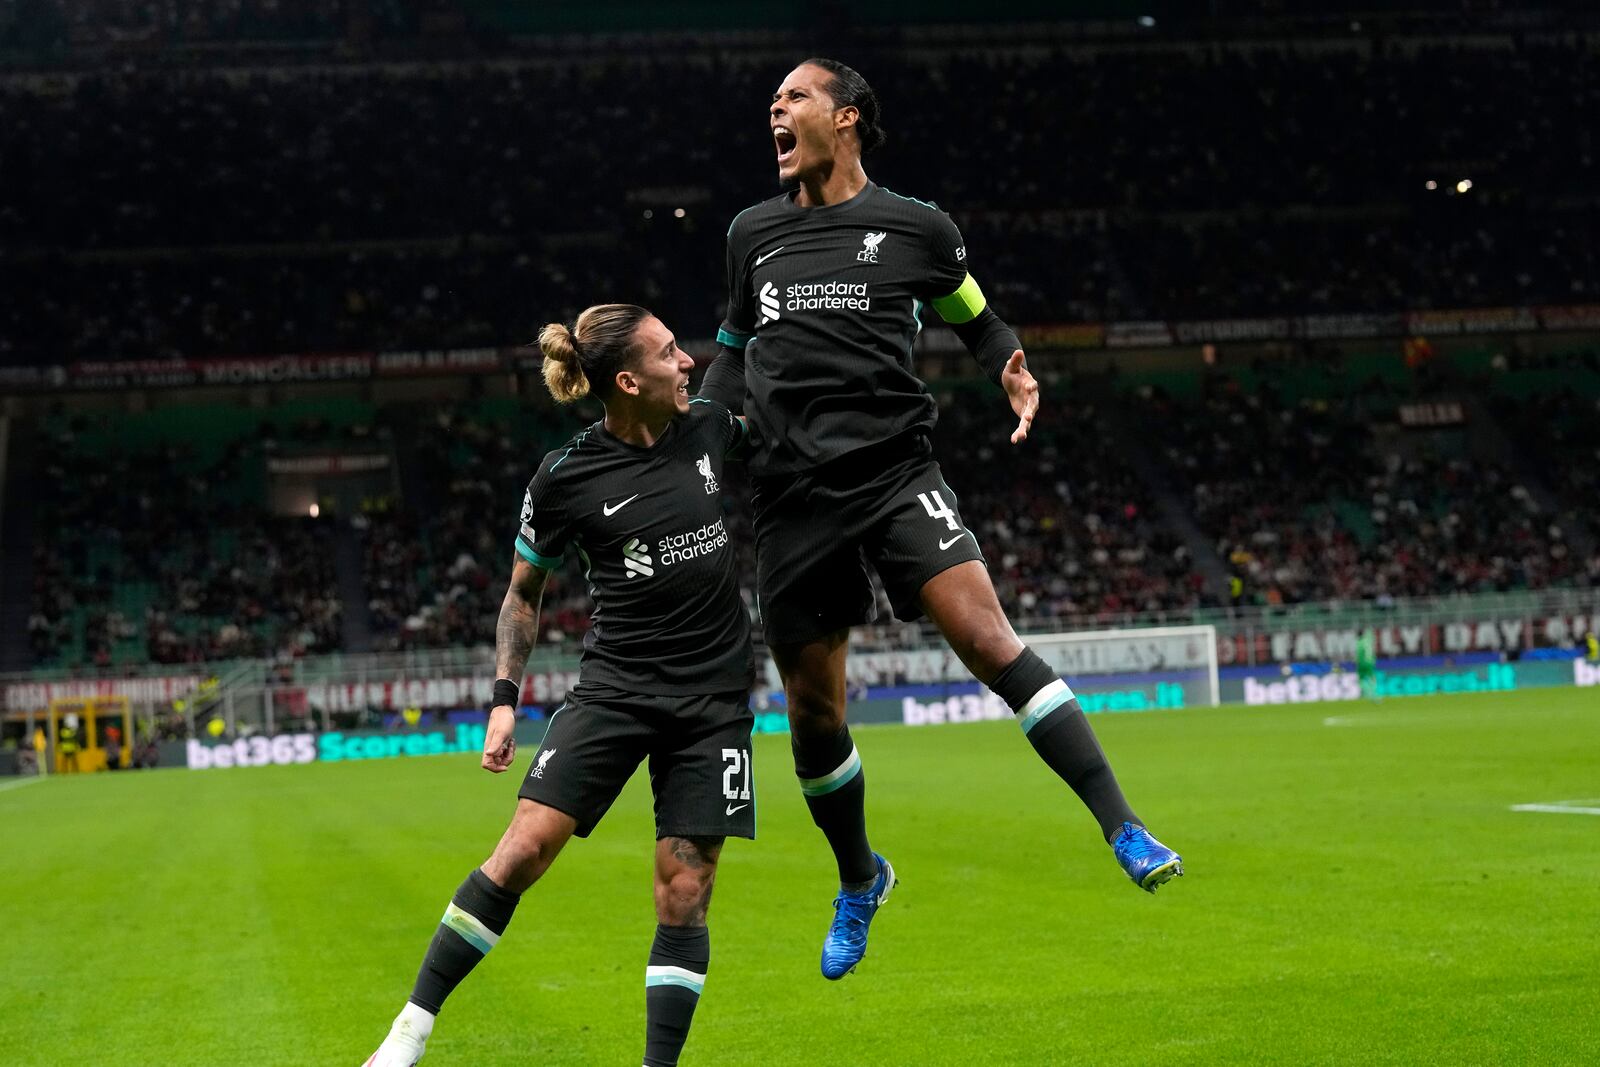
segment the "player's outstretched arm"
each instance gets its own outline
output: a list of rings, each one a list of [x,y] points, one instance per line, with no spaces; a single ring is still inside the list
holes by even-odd
[[[513,572],[496,627],[496,689],[495,706],[491,709],[481,766],[494,773],[502,773],[512,765],[515,755],[515,697],[511,695],[522,677],[536,638],[540,604],[550,571],[537,567],[518,556],[514,561]],[[508,683],[511,688],[502,696],[502,690]]]
[[[992,308],[972,272],[966,244],[954,222],[945,213],[934,210],[920,217],[927,223],[928,276],[926,282],[929,304],[956,334],[990,381],[1004,389],[1019,421],[1009,440],[1015,445],[1025,441],[1039,408],[1038,383],[1027,369],[1019,337]]]
[[[1026,367],[1025,357],[1015,332],[991,309],[976,282],[969,273],[956,292],[932,301],[933,306],[951,327],[991,381],[1004,388],[1019,422],[1010,439],[1014,445],[1026,439],[1039,407],[1038,384]]]

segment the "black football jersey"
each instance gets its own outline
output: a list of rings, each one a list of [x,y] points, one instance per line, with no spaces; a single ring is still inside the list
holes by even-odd
[[[735,555],[724,520],[721,493],[725,457],[743,443],[744,429],[726,407],[697,397],[651,447],[635,446],[612,436],[599,421],[546,455],[525,493],[515,546],[520,557],[538,566],[553,570],[570,548],[582,562],[595,605],[580,667],[580,679],[649,694],[718,693],[749,689],[754,677],[749,618],[738,591]]]
[[[837,204],[803,209],[787,193],[745,210],[733,220],[727,239],[728,309],[718,340],[745,353],[746,415],[750,423],[752,474],[760,475],[805,470],[936,420],[936,405],[912,367],[912,350],[925,304],[955,294],[969,276],[964,242],[954,222],[933,204],[904,197],[869,182],[857,196]]]

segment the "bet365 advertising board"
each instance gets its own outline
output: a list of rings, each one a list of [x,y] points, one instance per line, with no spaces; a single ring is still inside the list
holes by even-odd
[[[449,719],[412,726],[397,718],[392,729],[360,729],[250,736],[229,741],[171,742],[161,745],[161,765],[215,769],[481,753],[487,726],[468,708]],[[1504,691],[1549,686],[1600,686],[1600,666],[1579,658],[1504,662],[1465,662],[1437,658],[1390,661],[1376,672],[1374,686],[1377,697]],[[1011,718],[1010,710],[993,692],[971,682],[951,685],[870,688],[850,702],[852,723],[924,726]],[[1284,673],[1280,668],[1233,668],[1220,671],[1219,685],[1222,702],[1256,706],[1361,700],[1364,696],[1358,676],[1352,671],[1321,668]],[[1170,711],[1206,705],[1209,680],[1189,674],[1109,676],[1070,681],[1084,711],[1091,714]],[[781,703],[755,709],[756,733],[786,733],[787,719]],[[518,722],[515,736],[520,746],[535,746],[542,740],[547,722],[537,713]]]

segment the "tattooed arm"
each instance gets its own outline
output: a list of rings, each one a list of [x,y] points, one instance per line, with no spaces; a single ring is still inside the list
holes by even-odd
[[[542,594],[551,572],[517,557],[515,561],[510,584],[503,602],[496,629],[496,677],[520,680],[536,638],[537,624]]]
[[[520,682],[536,639],[540,602],[551,571],[533,565],[520,557],[515,559],[512,577],[503,602],[496,629],[496,666],[497,678]],[[501,773],[510,767],[515,757],[514,708],[508,704],[499,704],[491,710],[481,766],[491,772]]]

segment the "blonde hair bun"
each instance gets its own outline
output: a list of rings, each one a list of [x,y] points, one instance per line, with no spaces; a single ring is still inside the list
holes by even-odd
[[[583,371],[576,340],[569,328],[561,323],[549,323],[539,332],[538,345],[543,354],[542,375],[551,394],[559,403],[570,403],[588,395],[589,383]]]

